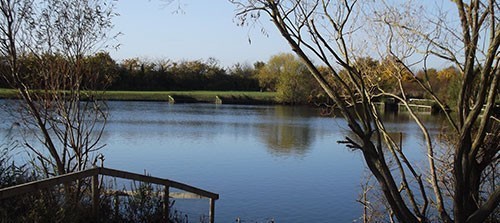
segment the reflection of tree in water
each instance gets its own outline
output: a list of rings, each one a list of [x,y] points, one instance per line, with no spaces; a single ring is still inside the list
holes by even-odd
[[[268,149],[271,154],[279,156],[302,156],[308,152],[312,143],[314,134],[308,120],[311,114],[308,113],[311,111],[306,108],[294,107],[276,106],[270,115],[273,119],[269,122],[259,125],[260,136],[263,142],[266,143]]]

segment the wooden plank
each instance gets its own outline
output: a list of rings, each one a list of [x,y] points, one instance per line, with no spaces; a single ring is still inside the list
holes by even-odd
[[[20,195],[26,193],[31,193],[43,189],[52,187],[60,184],[69,183],[79,179],[86,178],[98,174],[99,170],[96,168],[90,169],[78,172],[65,174],[50,178],[33,182],[18,185],[6,188],[0,189],[0,200],[11,197]]]
[[[99,218],[99,198],[100,194],[98,176],[103,175],[144,182],[157,184],[165,186],[163,194],[168,194],[170,196],[169,187],[172,187],[192,193],[188,197],[187,193],[178,193],[190,198],[198,198],[200,196],[209,198],[210,202],[209,217],[211,223],[214,223],[215,205],[215,200],[219,199],[219,195],[217,194],[178,182],[160,178],[123,171],[100,167],[73,173],[66,174],[38,181],[27,183],[6,188],[0,189],[0,200],[26,193],[32,193],[42,189],[53,187],[60,184],[69,183],[85,178],[92,177],[91,185],[92,193],[92,210],[95,217]],[[169,212],[168,208],[169,196],[164,196],[163,219],[168,223]],[[118,195],[116,195],[116,204],[114,205],[118,206]]]
[[[0,189],[0,199],[4,199],[22,194],[27,193],[65,183],[69,183],[79,179],[86,178],[98,174],[145,182],[163,185],[165,185],[196,194],[205,197],[215,199],[219,199],[219,195],[214,193],[178,182],[160,178],[138,174],[122,171],[106,168],[94,168],[78,172],[66,174],[38,181],[18,185],[6,188]]]
[[[211,199],[200,195],[189,192],[169,192],[168,196],[169,198],[182,199]],[[106,190],[105,193],[108,194],[116,196],[133,196],[137,194],[137,192],[136,191],[122,190]],[[158,195],[163,197],[165,194],[164,190],[163,192],[159,192]]]
[[[169,197],[177,199],[201,199],[206,198],[200,195],[189,192],[170,192]]]
[[[169,198],[180,199],[209,199],[209,198],[196,194],[189,192],[169,192]],[[106,190],[105,193],[108,194],[119,196],[133,196],[137,194],[138,193],[134,191],[114,190]],[[160,192],[158,195],[163,197],[165,193],[166,192]]]
[[[218,198],[219,200],[219,195],[208,191],[191,186],[186,184],[174,181],[170,181],[170,186],[175,188],[189,192],[200,195],[201,196],[217,200]]]
[[[189,192],[200,195],[204,197],[215,199],[219,199],[219,195],[202,189],[198,188],[182,183],[166,179],[144,175],[117,170],[106,168],[98,168],[100,174],[109,176],[116,177],[144,182],[152,183],[157,184],[168,186]]]
[[[426,105],[412,104],[408,104],[408,107],[410,107],[411,110],[415,112],[419,112],[432,113],[432,106]],[[408,111],[408,109],[404,104],[398,104],[398,110],[402,112]]]
[[[410,107],[425,108],[430,108],[428,109],[432,108],[432,106],[424,105],[412,104],[407,105]]]

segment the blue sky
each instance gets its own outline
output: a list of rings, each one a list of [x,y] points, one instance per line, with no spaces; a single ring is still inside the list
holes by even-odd
[[[175,0],[172,4],[166,5],[164,0],[118,0],[116,4],[116,12],[121,15],[114,19],[114,33],[124,33],[117,39],[121,45],[118,50],[110,49],[110,53],[114,59],[119,61],[128,58],[137,57],[150,60],[169,59],[176,61],[183,60],[205,60],[212,57],[218,60],[223,67],[229,67],[237,63],[243,63],[252,64],[257,61],[266,61],[273,55],[283,52],[292,52],[286,42],[280,35],[270,21],[261,18],[262,24],[257,27],[252,29],[248,27],[239,27],[234,20],[236,7],[226,0]],[[422,0],[422,4],[431,9],[439,7],[441,3],[434,2],[434,0]],[[265,28],[268,36],[263,35],[260,31],[261,25]],[[183,12],[175,13],[179,1]],[[445,65],[437,63],[430,66],[441,67]],[[251,38],[251,44],[247,41]]]
[[[173,13],[177,8],[177,4],[166,5],[160,0],[121,0],[116,2],[116,11],[121,15],[114,19],[115,27],[113,31],[124,33],[117,39],[121,45],[117,50],[111,49],[110,53],[114,59],[119,60],[136,57],[154,60],[158,59],[187,60],[207,59],[213,57],[219,60],[221,65],[227,67],[239,62],[252,64],[256,61],[267,61],[273,55],[282,52],[291,52],[288,46],[269,21],[267,28],[268,38],[260,32],[260,28],[252,29],[248,27],[238,27],[234,21],[235,7],[226,0],[181,0],[181,6],[184,12],[180,13]],[[251,44],[247,41],[250,36]]]

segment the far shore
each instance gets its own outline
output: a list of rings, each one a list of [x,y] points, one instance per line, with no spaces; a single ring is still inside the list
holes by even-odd
[[[211,103],[234,104],[278,104],[275,98],[276,92],[243,91],[106,91],[98,94],[98,97],[104,100],[115,101],[166,101],[172,103]],[[15,89],[4,89],[0,88],[0,99],[16,99],[20,97]],[[84,96],[85,92],[81,94]]]

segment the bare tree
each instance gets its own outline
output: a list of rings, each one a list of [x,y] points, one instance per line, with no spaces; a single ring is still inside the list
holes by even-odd
[[[57,175],[82,170],[96,163],[96,151],[103,147],[99,143],[106,121],[106,104],[98,99],[104,85],[102,75],[91,67],[88,57],[104,47],[108,40],[114,37],[107,34],[112,27],[111,20],[113,16],[113,2],[104,0],[84,0],[80,1],[64,0],[1,0],[0,29],[0,48],[3,66],[2,77],[14,88],[18,91],[22,102],[20,111],[23,122],[38,142],[27,140],[25,144],[35,156],[40,168],[46,176]]]
[[[486,220],[498,206],[500,199],[500,189],[494,176],[492,182],[487,180],[498,170],[499,147],[498,120],[494,113],[495,101],[498,97],[500,32],[498,12],[499,4],[492,0],[454,1],[461,25],[457,28],[441,14],[431,17],[408,1],[398,4],[377,1],[371,11],[364,8],[368,3],[355,0],[336,1],[324,0],[229,0],[238,7],[237,17],[243,25],[265,16],[270,19],[294,52],[301,58],[328,96],[333,100],[355,137],[347,137],[341,142],[350,148],[361,151],[368,168],[376,179],[390,209],[389,213],[401,222],[429,222],[436,218],[444,222],[481,222]],[[452,147],[450,165],[452,169],[451,182],[442,182],[436,147],[427,127],[409,105],[403,81],[409,77],[429,93],[431,97],[444,111],[445,105],[424,80],[417,79],[412,69],[416,64],[410,60],[417,55],[421,56],[425,72],[428,60],[434,56],[451,62],[460,69],[462,77],[460,96],[458,100],[457,117],[445,112],[451,129],[449,133],[457,141]],[[382,97],[391,97],[407,108],[411,117],[419,127],[424,136],[428,167],[427,171],[421,171],[406,156],[401,147],[388,132],[374,103]],[[359,66],[359,61],[370,52],[362,51],[373,43],[386,49],[382,54],[392,68],[390,74],[400,93],[386,92],[373,78],[373,73]],[[371,42],[363,25],[367,20],[360,21],[363,12],[379,25],[387,37],[382,43],[375,41]],[[318,70],[319,65],[327,68],[331,81]],[[490,191],[481,190],[485,184],[490,185]],[[433,24],[432,28],[424,27],[425,21]],[[449,197],[442,191],[451,187]],[[454,204],[448,205],[447,198]]]

